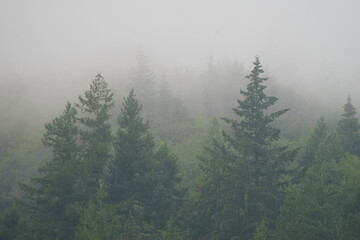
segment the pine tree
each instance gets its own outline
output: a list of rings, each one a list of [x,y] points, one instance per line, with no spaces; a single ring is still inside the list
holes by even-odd
[[[347,99],[347,103],[343,106],[344,111],[342,115],[342,119],[338,122],[337,132],[340,139],[343,145],[345,151],[348,151],[349,153],[358,155],[360,154],[360,150],[359,146],[360,142],[360,136],[359,134],[360,126],[358,118],[356,116],[356,110],[354,106],[352,105],[350,95]]]
[[[94,198],[96,194],[99,185],[99,181],[103,176],[104,168],[110,157],[110,149],[112,140],[111,127],[109,122],[110,116],[109,112],[114,105],[113,98],[113,94],[109,88],[108,90],[108,85],[100,73],[92,80],[89,90],[85,91],[85,97],[79,96],[79,104],[77,104],[78,109],[80,110],[82,114],[79,120],[81,124],[80,132],[82,144],[82,156],[83,166],[86,171],[84,178],[84,182],[87,187],[87,198]]]
[[[127,98],[124,100],[118,120],[119,126],[113,145],[114,145],[115,155],[114,161],[110,163],[109,172],[106,181],[108,188],[108,198],[111,203],[118,203],[133,199],[140,208],[147,204],[146,200],[151,198],[152,191],[154,184],[154,179],[151,173],[153,166],[153,159],[154,155],[153,151],[155,144],[152,136],[149,131],[149,127],[147,122],[144,123],[142,119],[139,115],[142,107],[135,98],[134,90],[131,90]]]
[[[182,206],[182,201],[183,193],[179,187],[180,179],[177,166],[177,157],[171,153],[167,145],[162,145],[156,152],[154,156],[154,167],[152,171],[155,178],[155,186],[153,192],[152,201],[150,210],[147,214],[148,218],[152,218],[154,223],[156,227],[161,229],[165,227],[167,221],[171,218],[176,216],[177,212]]]
[[[300,163],[301,168],[304,172],[302,177],[298,182],[291,185],[287,188],[287,195],[281,210],[281,214],[278,219],[274,239],[348,239],[342,237],[343,232],[341,229],[342,221],[339,210],[343,200],[338,202],[334,201],[339,183],[343,174],[339,171],[341,170],[338,166],[339,161],[342,156],[342,150],[338,139],[332,135],[328,133],[327,125],[323,117],[321,118],[313,132],[311,139],[308,141],[303,154],[300,159],[308,158]]]
[[[166,146],[162,146],[156,152],[154,139],[149,130],[148,122],[144,122],[140,116],[142,107],[136,99],[133,89],[124,101],[118,120],[119,125],[116,136],[113,143],[115,152],[114,160],[110,164],[108,174],[106,178],[106,183],[108,190],[108,202],[115,204],[119,204],[124,207],[122,214],[128,217],[132,214],[139,223],[145,222],[155,224],[156,227],[161,228],[165,227],[166,221],[177,211],[179,204],[180,192],[177,185],[179,181],[177,166],[176,167],[177,158],[172,154]]]
[[[30,230],[35,239],[71,239],[75,231],[75,228],[79,220],[79,190],[77,186],[79,182],[78,174],[80,170],[79,163],[79,151],[77,143],[78,139],[77,112],[75,108],[68,102],[63,113],[60,117],[55,118],[52,122],[45,125],[46,131],[42,140],[44,145],[52,150],[54,158],[39,169],[40,176],[31,180],[31,185],[21,184],[21,187],[24,192],[29,194],[29,202],[25,203],[30,213]]]
[[[199,166],[203,174],[199,177],[199,181],[197,189],[199,196],[194,201],[190,210],[192,213],[190,221],[194,238],[201,236],[207,239],[213,239],[215,236],[220,237],[218,232],[212,231],[215,229],[221,229],[221,221],[219,217],[223,209],[225,199],[227,198],[226,194],[228,190],[227,160],[231,158],[231,154],[229,154],[228,150],[224,145],[224,141],[221,129],[218,120],[215,118],[211,120],[207,136],[204,142],[204,150],[198,157],[200,161]]]
[[[225,157],[225,175],[227,179],[221,186],[223,198],[221,202],[221,209],[214,217],[217,221],[215,232],[216,236],[221,239],[229,239],[233,238],[250,239],[253,235],[258,224],[264,219],[267,226],[273,228],[277,210],[277,200],[279,196],[276,189],[278,172],[284,169],[284,165],[282,155],[285,149],[276,147],[276,143],[279,138],[280,130],[271,126],[271,122],[289,110],[286,109],[268,114],[268,108],[275,104],[278,98],[267,96],[265,92],[266,86],[262,84],[268,79],[261,76],[263,70],[258,57],[256,57],[253,70],[246,78],[250,81],[247,86],[247,90],[241,90],[242,99],[238,99],[238,107],[233,109],[234,113],[240,118],[236,119],[223,118],[224,121],[230,125],[231,130],[231,134],[224,133],[225,146],[219,146],[221,151]]]

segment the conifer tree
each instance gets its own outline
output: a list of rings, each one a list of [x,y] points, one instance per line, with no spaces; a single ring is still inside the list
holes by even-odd
[[[113,143],[115,152],[114,160],[110,164],[108,174],[106,178],[106,183],[108,191],[108,202],[115,204],[120,204],[122,207],[122,214],[128,217],[133,216],[137,222],[142,223],[143,222],[154,223],[156,227],[163,228],[167,220],[176,212],[179,199],[179,193],[177,186],[179,179],[177,174],[176,157],[170,153],[166,146],[162,146],[156,152],[154,139],[149,130],[148,122],[144,122],[140,116],[142,107],[136,99],[133,89],[127,97],[124,100],[118,120],[119,125],[116,136]]]
[[[110,131],[111,126],[109,122],[110,116],[109,111],[114,105],[113,98],[113,94],[109,88],[108,90],[108,85],[100,73],[92,80],[89,90],[85,91],[85,97],[79,96],[79,104],[77,104],[78,109],[80,110],[82,114],[79,118],[81,125],[80,132],[82,144],[82,156],[83,166],[86,171],[84,175],[84,182],[87,187],[87,198],[94,198],[96,194],[99,185],[99,181],[103,176],[104,167],[110,157],[110,149],[112,140],[111,129]]]
[[[167,221],[172,217],[176,216],[177,212],[181,207],[182,200],[183,194],[179,186],[180,179],[177,166],[177,157],[171,153],[167,145],[162,145],[156,152],[154,156],[154,166],[152,171],[155,178],[155,184],[153,192],[152,201],[150,210],[147,214],[148,216],[153,218],[153,221],[156,227],[161,229],[165,227]]]
[[[140,49],[136,56],[136,66],[131,70],[130,75],[131,87],[136,91],[138,100],[140,104],[144,106],[146,112],[145,116],[151,117],[151,111],[157,110],[154,109],[155,97],[154,84],[155,86],[155,75],[149,66],[149,60],[147,56],[145,56],[144,52]]]
[[[238,116],[238,119],[223,118],[224,121],[230,125],[231,130],[231,134],[224,133],[225,146],[219,146],[221,151],[225,157],[225,175],[227,179],[222,185],[222,193],[221,210],[214,217],[216,221],[216,225],[215,234],[217,238],[224,239],[250,239],[253,235],[258,224],[264,219],[265,224],[270,227],[274,227],[274,220],[276,216],[278,195],[276,187],[277,185],[277,176],[280,171],[284,169],[284,165],[282,155],[285,149],[276,147],[276,143],[279,138],[280,130],[271,126],[272,122],[287,111],[288,109],[277,111],[272,113],[268,113],[268,108],[275,104],[278,98],[267,96],[264,91],[266,87],[263,83],[268,79],[261,76],[263,70],[258,57],[256,57],[253,70],[246,78],[250,80],[246,90],[241,90],[242,99],[238,99],[238,107],[233,109],[234,113]]]
[[[360,126],[358,118],[356,116],[356,108],[352,105],[350,96],[349,96],[346,103],[343,107],[344,111],[342,115],[342,119],[338,122],[337,132],[345,151],[348,151],[349,153],[359,155],[360,153],[360,146],[359,148],[360,140],[360,136],[359,134]]]
[[[300,158],[300,164],[302,172],[301,179],[287,188],[287,196],[281,208],[281,214],[278,218],[274,239],[348,239],[343,237],[342,221],[339,209],[343,201],[334,202],[339,182],[340,182],[343,174],[340,172],[339,161],[342,156],[341,146],[337,138],[327,132],[327,125],[323,117],[321,117],[310,139],[305,147],[304,152]]]
[[[144,205],[146,199],[150,199],[153,183],[153,178],[150,173],[153,166],[153,151],[155,144],[152,136],[149,131],[149,127],[147,122],[144,123],[142,119],[139,115],[142,107],[135,98],[134,90],[131,90],[127,98],[124,100],[118,120],[119,126],[114,142],[115,157],[109,168],[109,174],[107,178],[108,194],[109,201],[113,203],[117,203],[134,198],[140,206]]]
[[[55,118],[52,122],[45,125],[46,131],[42,140],[44,145],[52,150],[54,158],[39,169],[40,176],[31,180],[31,185],[21,184],[22,190],[30,195],[29,200],[26,204],[27,208],[30,212],[30,230],[35,239],[71,239],[75,232],[75,228],[79,220],[80,213],[79,204],[79,190],[77,186],[79,182],[78,172],[80,171],[79,162],[79,151],[77,143],[78,139],[77,112],[75,108],[68,102],[63,113],[60,117]]]

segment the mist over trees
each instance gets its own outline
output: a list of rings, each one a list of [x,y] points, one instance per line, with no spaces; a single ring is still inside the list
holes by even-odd
[[[73,102],[68,101],[62,113],[46,124],[41,137],[36,129],[30,135],[10,130],[1,132],[0,185],[0,235],[1,239],[240,239],[359,239],[359,187],[360,165],[358,143],[360,136],[356,109],[349,95],[343,107],[343,113],[332,121],[337,124],[330,126],[324,117],[320,117],[315,126],[302,115],[297,115],[283,105],[275,94],[290,97],[289,92],[267,77],[259,57],[255,58],[250,72],[235,61],[215,65],[210,56],[206,70],[197,76],[201,81],[199,87],[208,93],[207,97],[200,96],[190,105],[179,95],[174,94],[166,76],[158,77],[143,52],[138,52],[136,67],[129,72],[129,91],[120,101],[100,72],[93,78],[88,89]],[[237,94],[226,90],[236,85]],[[300,99],[296,94],[287,103]]]
[[[360,1],[343,1],[240,1],[190,0],[76,1],[0,1],[0,240],[86,240],[90,239],[123,240],[219,240],[360,239],[360,164],[359,81]]]

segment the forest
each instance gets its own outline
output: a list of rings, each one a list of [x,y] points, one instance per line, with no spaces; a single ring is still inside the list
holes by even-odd
[[[228,240],[360,239],[360,126],[350,93],[338,102],[344,107],[336,110],[339,114],[335,115],[325,107],[299,95],[290,88],[284,87],[269,77],[261,58],[257,57],[245,67],[236,61],[216,62],[211,56],[204,71],[200,74],[173,69],[167,76],[160,76],[151,66],[151,60],[140,50],[128,76],[128,85],[111,83],[99,72],[89,81],[87,90],[77,93],[78,98],[61,102],[63,108],[39,129],[31,126],[26,129],[2,118],[0,137],[0,239],[15,240],[86,240],[133,240],[148,239],[171,240]],[[185,93],[177,94],[167,78],[199,79]]]

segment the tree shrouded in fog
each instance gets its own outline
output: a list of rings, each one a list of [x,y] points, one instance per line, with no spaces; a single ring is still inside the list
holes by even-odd
[[[79,150],[77,144],[78,137],[77,116],[77,110],[68,102],[63,113],[60,117],[55,118],[52,122],[45,125],[46,131],[43,137],[43,144],[52,150],[53,154],[53,159],[47,162],[44,166],[39,169],[40,176],[31,180],[32,185],[21,184],[23,191],[30,194],[30,198],[28,203],[31,219],[30,229],[36,239],[70,239],[75,232],[76,226],[79,220],[78,191],[77,185],[79,182],[79,172],[81,172],[79,165]]]
[[[171,216],[176,208],[174,201],[180,196],[176,185],[179,180],[177,174],[176,157],[170,153],[166,146],[162,146],[156,152],[154,138],[150,132],[148,122],[144,122],[140,115],[142,106],[135,97],[134,90],[131,90],[127,98],[124,100],[118,120],[118,129],[113,143],[115,154],[114,159],[109,165],[109,172],[106,178],[106,183],[108,191],[108,201],[112,203],[126,205],[127,207],[124,211],[125,216],[130,217],[132,213],[137,221],[153,222],[158,227],[164,227],[166,222]]]
[[[155,93],[154,89],[155,81],[155,75],[149,66],[149,59],[140,48],[136,56],[136,66],[131,70],[130,75],[131,87],[136,91],[138,100],[144,107],[144,111],[149,112],[156,109],[153,109],[155,101]],[[145,114],[150,115],[152,114]]]
[[[254,63],[254,67],[250,74],[246,77],[250,81],[247,86],[247,90],[241,90],[242,99],[238,99],[238,106],[232,110],[240,118],[236,119],[223,118],[225,122],[229,124],[231,129],[231,134],[224,133],[224,138],[225,142],[228,147],[222,147],[218,145],[221,151],[211,151],[210,153],[221,153],[218,157],[218,161],[225,161],[223,168],[225,172],[226,180],[222,180],[222,185],[216,188],[222,191],[214,194],[220,195],[217,208],[220,209],[212,217],[214,220],[215,230],[212,234],[218,238],[223,239],[251,239],[258,225],[262,220],[270,227],[274,227],[274,221],[276,217],[277,195],[276,183],[277,181],[276,172],[283,168],[281,155],[285,149],[275,147],[279,136],[280,130],[270,126],[272,122],[287,111],[287,109],[267,114],[267,109],[273,105],[277,101],[276,97],[268,97],[265,92],[266,86],[262,84],[268,79],[260,76],[264,71],[257,56]],[[208,174],[209,170],[204,173]]]
[[[343,145],[345,151],[347,151],[352,154],[356,154],[359,155],[360,153],[360,146],[359,148],[360,141],[360,137],[359,133],[360,127],[358,118],[356,116],[356,109],[352,104],[350,96],[349,96],[346,103],[343,107],[344,111],[342,114],[342,118],[338,123],[337,132],[340,139]]]

